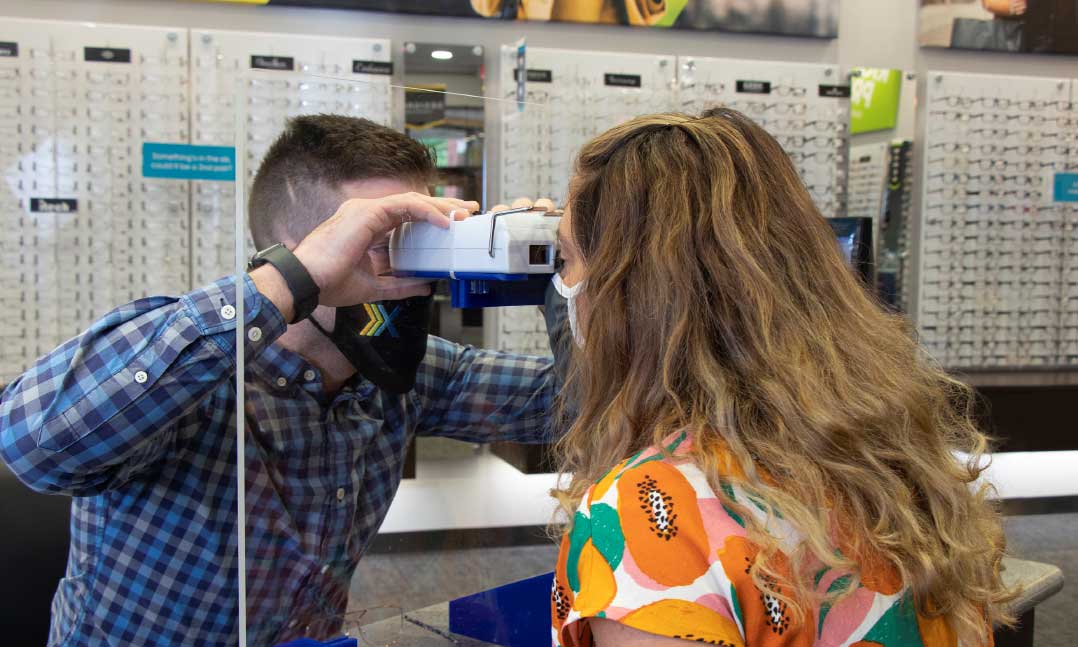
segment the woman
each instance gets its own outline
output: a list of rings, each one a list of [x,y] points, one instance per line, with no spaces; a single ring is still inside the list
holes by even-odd
[[[557,495],[570,516],[571,528],[562,541],[552,597],[554,643],[564,645],[835,645],[979,645],[991,642],[991,622],[1007,622],[999,566],[1005,544],[998,516],[975,484],[987,443],[970,419],[971,393],[922,356],[904,320],[882,310],[845,266],[829,227],[814,206],[788,157],[774,139],[740,113],[721,108],[696,118],[673,114],[641,117],[612,129],[583,147],[559,232],[563,265],[554,285],[567,299],[576,346],[567,394],[577,418],[559,445],[562,472],[573,478]]]

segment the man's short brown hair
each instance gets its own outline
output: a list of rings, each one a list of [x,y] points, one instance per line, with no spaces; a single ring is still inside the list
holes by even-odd
[[[345,182],[370,179],[389,179],[420,184],[429,183],[436,171],[431,150],[407,135],[365,119],[336,115],[321,114],[301,116],[290,119],[284,131],[269,149],[257,172],[249,198],[248,218],[252,237],[258,249],[263,249],[287,237],[298,243],[319,224],[335,213],[345,198],[341,186]]]

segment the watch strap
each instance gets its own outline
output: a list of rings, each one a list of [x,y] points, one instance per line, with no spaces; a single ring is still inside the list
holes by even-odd
[[[278,243],[257,253],[251,260],[248,266],[249,271],[268,263],[274,267],[281,274],[293,297],[293,320],[287,323],[292,324],[300,322],[310,316],[318,305],[319,295],[320,290],[301,261],[286,247],[282,243]]]

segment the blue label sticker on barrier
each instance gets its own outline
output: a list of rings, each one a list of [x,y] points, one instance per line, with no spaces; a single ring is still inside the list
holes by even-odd
[[[1056,202],[1078,202],[1078,173],[1056,173],[1054,177],[1054,183],[1053,200]]]
[[[235,181],[235,147],[145,142],[142,146],[142,177],[185,180]]]

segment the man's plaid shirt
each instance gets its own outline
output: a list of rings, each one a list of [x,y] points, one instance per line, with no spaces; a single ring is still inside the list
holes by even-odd
[[[0,454],[14,473],[34,490],[72,496],[72,539],[67,570],[54,598],[50,645],[235,645],[237,641],[237,561],[234,279],[229,278],[177,298],[150,297],[116,309],[34,365],[4,391],[0,403]],[[344,611],[353,570],[385,516],[401,478],[405,450],[413,435],[438,435],[476,442],[549,440],[548,415],[555,389],[551,360],[472,349],[431,337],[414,392],[395,397],[358,378],[330,399],[324,394],[318,369],[274,342],[287,328],[278,310],[245,279],[246,374],[246,464],[248,644],[266,647],[298,636],[331,633],[332,624],[317,621]]]

